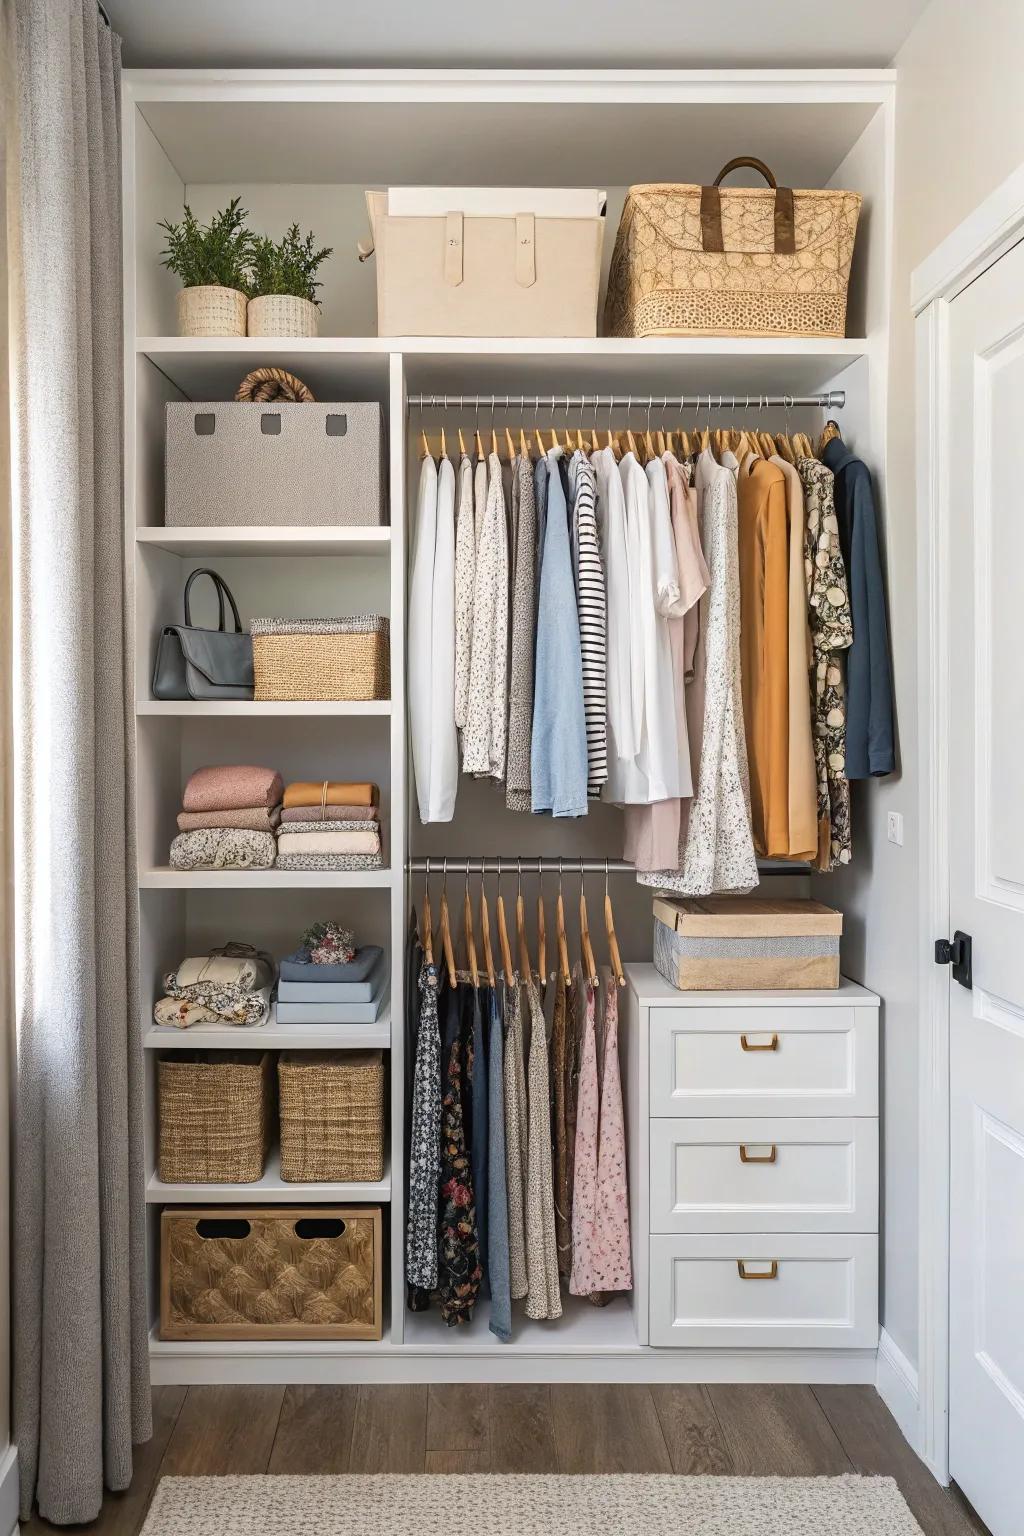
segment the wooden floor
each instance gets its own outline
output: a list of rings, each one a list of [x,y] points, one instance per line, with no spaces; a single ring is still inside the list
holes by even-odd
[[[591,1473],[628,1472],[807,1475],[859,1472],[894,1476],[926,1536],[978,1536],[984,1529],[955,1493],[941,1488],[912,1453],[875,1391],[869,1387],[735,1386],[454,1386],[157,1388],[154,1392],[154,1438],[137,1452],[134,1482],[126,1494],[108,1497],[100,1520],[85,1529],[109,1536],[136,1536],[161,1475],[412,1472]],[[21,1530],[34,1536],[55,1528],[38,1519]]]

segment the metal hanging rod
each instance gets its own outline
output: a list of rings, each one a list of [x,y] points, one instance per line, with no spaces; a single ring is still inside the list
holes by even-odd
[[[429,410],[531,409],[536,410],[543,408],[559,411],[611,410],[619,408],[641,410],[754,410],[809,407],[827,410],[840,410],[845,406],[846,394],[844,389],[811,395],[767,394],[762,393],[734,394],[709,393],[672,395],[612,394],[577,395],[555,394],[454,395],[442,394],[417,394],[408,396],[407,404],[410,409]]]
[[[573,857],[553,858],[524,857],[518,856],[490,856],[475,858],[437,856],[410,858],[405,865],[409,873],[454,874],[500,873],[509,875],[547,873],[580,874],[635,874],[635,865],[620,859],[580,858]]]

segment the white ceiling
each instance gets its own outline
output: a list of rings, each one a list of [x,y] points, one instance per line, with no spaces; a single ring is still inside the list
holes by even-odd
[[[622,0],[520,0],[502,8],[481,0],[445,0],[444,4],[399,0],[191,0],[103,0],[112,23],[124,40],[124,63],[129,66],[260,67],[588,67],[847,67],[888,65],[929,0],[787,0],[768,6],[761,0],[719,0],[714,6],[689,0],[650,0],[637,12]]]

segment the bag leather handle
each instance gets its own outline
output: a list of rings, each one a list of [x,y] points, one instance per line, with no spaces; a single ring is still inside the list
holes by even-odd
[[[738,156],[729,161],[718,174],[712,184],[702,186],[700,212],[702,249],[707,253],[724,253],[725,249],[722,226],[720,182],[736,168],[749,167],[761,174],[775,193],[774,208],[774,252],[778,255],[795,255],[795,215],[792,188],[778,186],[775,176],[767,165],[756,157]]]
[[[190,607],[190,590],[197,577],[206,576],[213,581],[217,594],[219,615],[218,632],[225,631],[225,597],[230,605],[236,633],[243,633],[238,607],[227,584],[219,574],[208,568],[198,568],[191,573],[186,582],[184,593],[184,605],[185,627],[192,627]]]

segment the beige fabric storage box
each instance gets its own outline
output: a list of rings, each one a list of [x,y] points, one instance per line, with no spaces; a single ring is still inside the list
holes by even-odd
[[[831,989],[838,988],[842,913],[812,900],[745,897],[677,898],[659,897],[654,900],[654,962],[661,976],[680,990],[733,990]]]
[[[378,333],[383,336],[595,337],[604,224],[603,213],[585,214],[584,206],[603,210],[604,194],[544,189],[398,189],[366,192],[373,244],[361,249],[361,260],[375,253],[377,268]],[[404,206],[438,211],[396,214]],[[559,206],[572,209],[574,217],[556,213]]]
[[[170,402],[166,404],[165,521],[167,526],[377,526],[385,521],[381,412],[378,402]]]
[[[382,1227],[380,1207],[298,1206],[164,1209],[161,1216],[161,1338],[169,1340],[341,1339],[378,1340],[382,1337]]]
[[[385,1072],[381,1050],[365,1051],[301,1051],[281,1053],[278,1064],[282,1179],[288,1182],[377,1182],[384,1177]]]
[[[263,1176],[273,1123],[273,1061],[269,1052],[190,1052],[177,1050],[158,1059],[158,1175],[163,1183],[254,1183]]]

